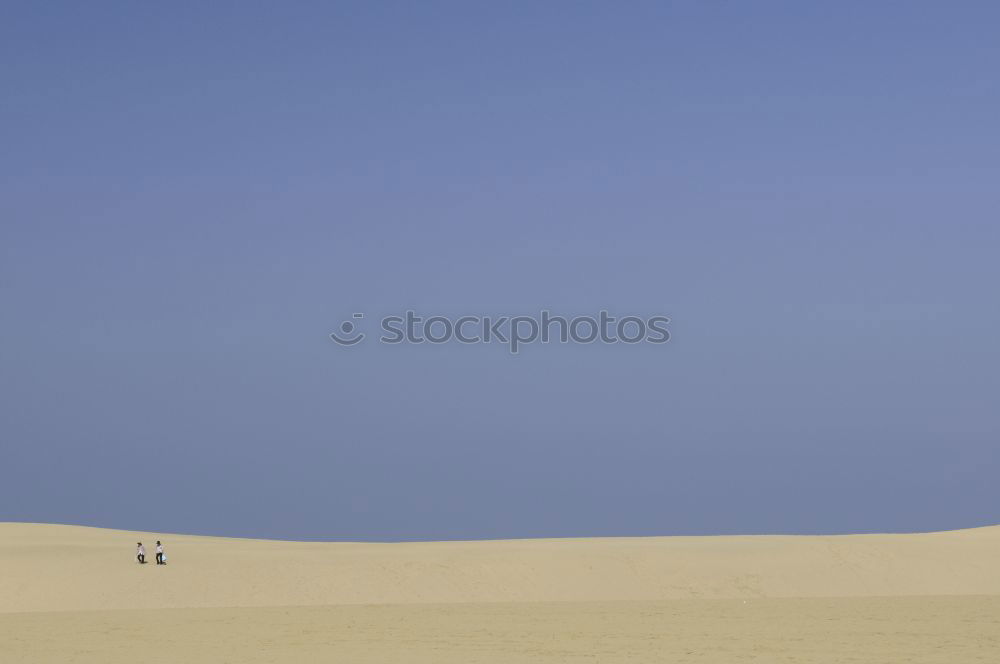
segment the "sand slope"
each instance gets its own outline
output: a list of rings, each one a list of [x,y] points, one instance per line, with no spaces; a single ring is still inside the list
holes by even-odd
[[[482,602],[657,600],[689,598],[852,597],[937,595],[1000,595],[1000,527],[911,535],[685,537],[526,540],[416,543],[305,543],[141,533],[59,525],[0,523],[0,612],[95,610],[138,608],[225,607]],[[171,562],[166,567],[133,563],[134,543],[142,539],[152,560],[153,542],[163,539]]]
[[[0,523],[0,661],[4,664],[115,664],[135,661],[191,664],[342,661],[363,664],[455,664],[683,662],[713,664],[743,661],[804,663],[991,663],[1000,661],[1000,527],[915,535],[630,538],[381,544],[300,543],[169,535],[38,524]],[[133,545],[141,538],[151,555],[156,538],[164,540],[171,560],[167,567],[134,564]]]
[[[98,664],[142,662],[148,664],[290,663],[338,662],[372,664],[516,664],[520,663],[601,664],[669,663],[731,664],[735,662],[825,664],[863,663],[880,664],[995,664],[1000,657],[1000,597],[969,596],[961,597],[738,599],[601,602],[361,605],[293,607],[224,608],[0,614],[0,662],[7,664]]]

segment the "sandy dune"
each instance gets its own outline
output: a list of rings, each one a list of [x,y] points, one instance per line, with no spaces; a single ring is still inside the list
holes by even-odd
[[[58,525],[0,523],[0,612],[148,608],[411,603],[644,600],[693,598],[832,597],[1000,594],[1000,527],[913,535],[681,537],[527,540],[409,543],[307,543],[152,534]],[[150,560],[155,539],[163,539],[171,563],[166,567],[133,563],[135,541],[145,542]]]
[[[380,544],[284,542],[171,535],[40,524],[0,523],[0,662],[114,662],[140,655],[146,661],[326,661],[338,656],[353,662],[663,661],[718,662],[778,656],[784,661],[903,661],[891,653],[907,653],[908,661],[1000,661],[1000,527],[911,535],[612,538]],[[141,538],[151,555],[154,540],[163,539],[171,562],[166,567],[134,564],[133,548]]]

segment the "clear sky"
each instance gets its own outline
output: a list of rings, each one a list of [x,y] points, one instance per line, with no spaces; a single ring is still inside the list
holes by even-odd
[[[277,3],[6,3],[0,19],[0,520],[64,522],[158,531],[293,538],[402,539],[779,532],[797,533],[944,529],[1000,522],[998,330],[1000,162],[1000,6],[993,2]],[[514,357],[502,345],[336,346],[327,336],[355,311],[374,317],[409,309],[429,314],[626,314],[671,316],[667,345],[533,345]]]

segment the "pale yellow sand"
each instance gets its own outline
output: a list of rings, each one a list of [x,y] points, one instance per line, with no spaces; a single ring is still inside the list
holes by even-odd
[[[164,535],[38,524],[0,524],[0,662],[314,662],[661,662],[1000,662],[1000,527],[927,534],[820,537],[726,537],[590,539],[384,544],[296,543]],[[165,542],[171,563],[165,567],[133,563],[134,542],[146,542],[150,561],[157,536]]]

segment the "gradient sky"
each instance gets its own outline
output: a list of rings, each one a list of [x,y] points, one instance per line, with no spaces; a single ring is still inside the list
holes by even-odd
[[[931,530],[1000,523],[998,331],[1000,160],[1000,6],[992,2],[383,3],[7,3],[0,12],[0,520],[62,522],[156,531],[290,538],[403,539],[784,532],[793,533]],[[670,316],[673,339],[663,346],[530,346],[514,358],[501,346],[336,346],[326,336],[354,312],[396,314],[411,308],[427,314],[629,314]]]

